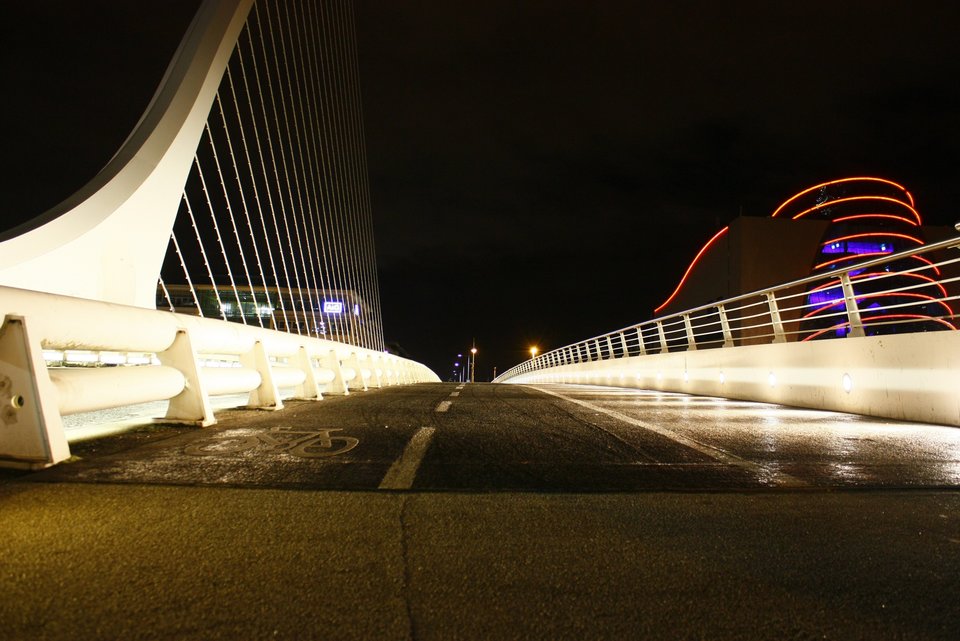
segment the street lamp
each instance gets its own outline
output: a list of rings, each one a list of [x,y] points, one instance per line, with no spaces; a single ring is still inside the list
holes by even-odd
[[[470,369],[470,382],[473,383],[475,382],[475,361],[477,350],[475,346],[470,349],[471,354]]]
[[[535,359],[538,352],[538,348],[534,346],[530,348],[531,358],[531,359]]]

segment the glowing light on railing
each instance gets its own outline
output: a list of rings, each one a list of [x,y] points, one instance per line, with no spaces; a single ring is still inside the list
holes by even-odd
[[[912,272],[864,272],[854,275],[851,271],[851,281],[856,281],[872,277],[877,277],[879,276],[890,277],[892,273],[899,277],[910,277],[928,282],[938,287],[945,297],[949,297],[943,285],[932,278],[924,275]],[[827,283],[811,289],[809,293],[824,291],[840,287],[840,279],[833,279]]]
[[[865,327],[869,324],[875,323],[882,320],[916,320],[938,323],[955,332],[957,328],[951,323],[943,319],[924,315],[908,314],[890,314],[888,315],[881,315],[862,318],[862,323]],[[839,330],[849,327],[849,322],[846,321],[818,331],[802,339],[802,342],[806,342],[831,331]]]
[[[853,386],[852,377],[847,373],[843,373],[841,383],[842,387],[848,395],[852,390]]]
[[[918,211],[913,207],[902,201],[896,199],[883,196],[854,196],[852,197],[840,198],[823,202],[816,205],[793,216],[792,219],[796,220],[816,211],[843,203],[849,202],[869,200],[895,203],[908,209],[914,216],[918,224],[922,224],[922,220]]]
[[[670,303],[677,295],[682,288],[696,264],[711,246],[722,236],[729,231],[729,227],[724,227],[711,238],[701,249],[696,255],[688,267],[676,288],[668,298],[658,307],[654,310],[654,314],[656,314]]]
[[[822,183],[806,189],[796,194],[780,205],[770,216],[775,217],[786,207],[791,203],[801,197],[818,189],[837,184],[841,184],[851,182],[863,181],[884,183],[895,187],[903,191],[909,200],[911,207],[915,205],[913,198],[909,191],[901,185],[892,181],[879,177],[850,177]]]
[[[857,294],[856,298],[858,305],[863,301],[886,297],[907,298],[913,298],[926,302],[914,303],[918,305],[932,303],[938,304],[944,308],[951,317],[953,314],[953,310],[945,301],[939,300],[932,296],[927,295],[914,292],[884,292],[878,293]],[[810,318],[822,312],[835,307],[839,308],[843,304],[842,295],[840,300],[834,301],[813,310],[804,315],[803,318]]]
[[[775,374],[771,371],[768,375],[768,381],[769,387],[773,388],[777,385],[777,380]]]

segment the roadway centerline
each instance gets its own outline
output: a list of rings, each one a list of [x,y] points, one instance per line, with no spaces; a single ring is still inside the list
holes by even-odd
[[[451,397],[459,397],[460,393],[459,391],[455,391],[450,394]]]
[[[377,489],[392,490],[403,490],[411,488],[417,472],[427,450],[435,429],[430,427],[421,427],[413,436],[399,457],[390,467]]]
[[[461,384],[456,387],[457,390],[463,390],[465,386],[465,384]]]
[[[670,430],[629,416],[620,412],[536,386],[529,386],[534,389],[591,410],[602,413],[621,421],[658,434],[725,464],[745,469],[763,479],[771,479],[777,486],[792,487],[808,487],[808,483],[791,475],[739,457],[714,446],[706,444],[676,433]]]
[[[446,400],[439,403],[435,410],[437,412],[447,412],[452,404],[452,401]]]

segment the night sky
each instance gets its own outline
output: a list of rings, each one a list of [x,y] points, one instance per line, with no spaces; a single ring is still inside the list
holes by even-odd
[[[715,231],[738,215],[765,216],[792,193],[823,180],[864,173],[894,179],[910,188],[928,224],[952,224],[960,219],[960,37],[960,11],[953,2],[678,2],[357,0],[359,57],[385,335],[446,378],[456,355],[476,339],[478,380],[523,360],[531,343],[544,350],[643,320],[670,292],[692,256]],[[197,3],[193,0],[164,1],[159,14],[143,21],[145,2],[38,2],[29,7],[2,7],[0,69],[4,79],[0,189],[3,228],[40,213],[86,182],[108,160],[140,117]]]

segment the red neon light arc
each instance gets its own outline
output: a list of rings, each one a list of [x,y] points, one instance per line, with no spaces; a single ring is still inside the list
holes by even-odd
[[[709,248],[723,235],[729,230],[729,226],[723,228],[712,237],[700,250],[693,259],[675,289],[667,299],[658,307],[654,310],[654,314],[656,314],[670,303],[677,295],[687,280],[694,267]]]
[[[878,182],[894,186],[904,192],[910,202],[911,207],[915,206],[914,200],[911,194],[904,186],[889,180],[881,178],[861,176],[862,177],[850,177],[822,183],[803,190],[782,203],[770,216],[775,217],[789,204],[802,196],[822,187],[826,187],[831,185],[857,181],[869,181]]]
[[[896,199],[883,196],[855,196],[853,197],[841,198],[824,202],[794,215],[792,219],[796,220],[808,214],[823,208],[832,206],[840,203],[865,200],[875,200],[894,203],[907,208],[916,218],[918,224],[923,223],[918,211],[908,204]]]
[[[815,271],[827,266],[836,264],[852,260],[865,259],[872,256],[887,256],[888,254],[881,252],[870,252],[862,254],[855,254],[829,260],[814,266],[813,270]],[[925,257],[913,255],[906,258],[916,259],[932,267],[935,273],[939,276],[941,272],[938,267]]]
[[[867,325],[872,322],[879,320],[902,319],[912,319],[936,322],[941,324],[954,331],[957,329],[954,325],[947,321],[940,318],[920,315],[906,314],[889,314],[891,315],[874,316],[862,319],[863,325]],[[828,332],[845,327],[849,326],[849,322],[843,322],[831,327],[818,331],[803,339],[801,342],[806,342]]]
[[[833,219],[833,222],[841,222],[864,219],[875,219],[879,218],[884,219],[890,219],[905,223],[914,226],[920,226],[917,222],[901,216],[886,214],[864,214],[854,215]]]
[[[880,293],[855,295],[858,305],[861,301],[871,299],[891,297],[913,298],[933,303],[938,304],[948,311],[951,316],[954,314],[953,309],[945,302],[925,294],[910,292],[884,292]],[[845,305],[845,300],[841,300],[833,302],[827,303],[805,314],[802,318],[806,319],[814,317],[824,311],[831,308]],[[863,313],[867,313],[869,310],[859,310]]]
[[[927,276],[912,272],[869,272],[867,273],[861,273],[851,277],[851,281],[853,281],[880,276],[889,277],[893,274],[902,277],[909,277],[928,282],[937,287],[942,292],[944,297],[948,297],[948,293],[942,284]],[[833,279],[826,283],[811,289],[809,293],[828,290],[842,286],[840,279]]]

